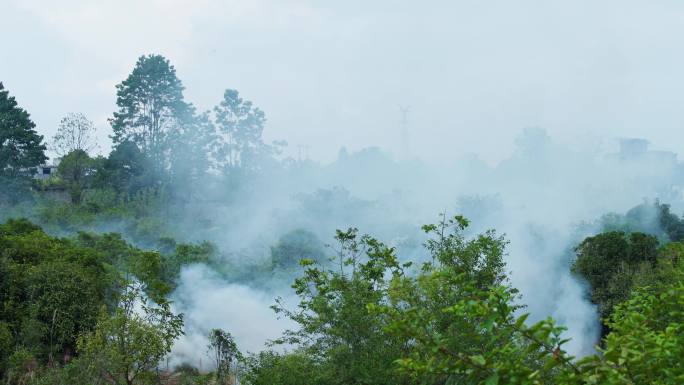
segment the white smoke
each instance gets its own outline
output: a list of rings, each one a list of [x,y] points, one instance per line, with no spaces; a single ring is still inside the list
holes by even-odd
[[[681,208],[681,187],[677,178],[681,168],[674,154],[630,147],[628,140],[621,148],[608,151],[576,150],[553,140],[542,129],[528,129],[518,138],[516,153],[496,166],[486,165],[473,156],[454,164],[426,165],[419,161],[395,162],[376,148],[345,155],[331,165],[319,165],[311,162],[269,172],[264,178],[254,181],[249,193],[221,203],[222,191],[211,191],[218,198],[200,210],[194,207],[182,234],[206,237],[217,243],[233,265],[256,269],[269,261],[269,248],[279,236],[295,228],[309,229],[325,242],[331,243],[334,230],[352,226],[396,247],[401,257],[414,260],[423,258],[421,224],[435,222],[439,213],[463,214],[472,221],[471,233],[493,228],[510,240],[506,262],[512,285],[519,289],[531,322],[551,316],[568,328],[567,336],[573,338],[566,347],[572,355],[582,356],[594,352],[599,330],[595,308],[587,299],[587,287],[570,272],[574,248],[583,238],[601,230],[595,221],[608,212],[622,213],[646,199],[660,199]],[[178,309],[186,313],[186,335],[175,349],[177,360],[194,359],[207,343],[204,337],[210,328],[220,327],[234,334],[243,349],[255,351],[262,349],[264,340],[276,337],[292,324],[277,319],[269,308],[275,297],[293,295],[287,284],[293,277],[280,276],[278,281],[249,282],[237,277],[223,278],[202,265],[183,269],[179,286],[175,293]],[[197,212],[212,224],[213,232],[201,232]]]
[[[242,352],[257,352],[264,349],[266,342],[279,337],[285,329],[293,326],[286,320],[278,320],[274,312],[268,307],[274,303],[274,293],[260,290],[243,285],[228,283],[205,265],[198,264],[185,267],[181,270],[180,283],[172,298],[174,302],[174,310],[184,314],[185,334],[174,344],[170,365],[188,363],[201,369],[211,368],[212,363],[208,361],[207,348],[208,342],[207,335],[212,328],[219,328],[231,332]]]

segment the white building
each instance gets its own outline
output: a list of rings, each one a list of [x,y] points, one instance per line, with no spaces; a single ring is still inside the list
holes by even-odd
[[[54,165],[44,164],[46,165],[41,165],[36,168],[36,171],[33,177],[35,179],[43,180],[55,175],[56,175],[58,166]]]
[[[33,176],[34,179],[44,180],[56,175],[58,166],[60,162],[61,158],[55,158],[52,164],[44,164],[36,167],[35,172]]]

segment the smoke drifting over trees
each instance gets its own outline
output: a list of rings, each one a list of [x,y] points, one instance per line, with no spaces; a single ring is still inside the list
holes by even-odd
[[[35,124],[23,100],[0,83],[0,320],[0,378],[9,384],[58,383],[376,384],[513,383],[528,384],[635,383],[665,382],[682,375],[671,358],[681,353],[684,217],[684,164],[661,140],[596,132],[589,141],[570,130],[561,135],[552,127],[524,126],[512,120],[503,139],[482,132],[477,146],[489,146],[488,151],[465,150],[461,142],[480,128],[442,130],[433,148],[425,151],[429,129],[421,101],[407,109],[403,93],[382,96],[394,129],[377,140],[365,140],[363,125],[344,128],[360,138],[350,146],[330,135],[317,147],[327,149],[324,156],[309,149],[317,144],[289,134],[307,119],[283,120],[283,111],[296,106],[297,91],[279,100],[275,125],[261,100],[272,100],[240,82],[223,84],[210,100],[189,84],[197,84],[196,64],[151,51],[129,62],[125,73],[110,82],[113,98],[106,117],[64,112],[53,123],[56,133]],[[311,101],[312,120],[321,123],[319,113]],[[95,145],[110,133],[111,146]],[[339,130],[338,111],[328,119]],[[359,105],[368,98],[359,91]]]

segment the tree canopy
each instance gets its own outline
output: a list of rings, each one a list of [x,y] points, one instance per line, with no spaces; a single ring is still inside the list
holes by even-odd
[[[89,153],[97,147],[97,140],[95,136],[96,130],[94,123],[81,113],[68,113],[60,122],[57,131],[52,140],[51,150],[61,157],[66,155],[74,151],[78,150]]]
[[[161,172],[167,170],[171,147],[180,127],[190,118],[191,106],[185,102],[183,95],[183,85],[176,75],[175,69],[166,58],[160,55],[144,55],[139,58],[131,74],[117,86],[117,103],[118,109],[110,120],[113,132],[113,140],[115,145],[128,141],[135,143],[141,151],[149,156],[153,167]]]
[[[631,233],[616,231],[610,231],[587,238],[576,247],[577,257],[572,267],[572,271],[578,274],[588,282],[591,288],[591,301],[597,305],[601,320],[608,320],[612,313],[615,306],[629,298],[635,280],[656,268],[659,242],[655,236],[637,232]],[[608,329],[604,329],[602,335],[607,333]]]
[[[48,160],[45,154],[46,147],[43,143],[43,137],[36,132],[35,125],[28,112],[19,106],[14,97],[9,95],[9,91],[5,90],[1,81],[0,84],[0,197],[6,200],[17,201],[26,190],[26,177],[32,175],[36,167]]]

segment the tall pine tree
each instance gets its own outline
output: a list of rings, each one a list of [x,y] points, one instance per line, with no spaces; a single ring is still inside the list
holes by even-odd
[[[112,138],[115,145],[128,141],[134,142],[149,159],[152,166],[161,176],[165,174],[169,166],[170,154],[174,140],[183,125],[192,119],[192,107],[184,101],[183,92],[184,88],[169,60],[160,55],[146,55],[139,58],[132,72],[124,81],[117,85],[117,102],[118,110],[110,121],[114,134]]]

